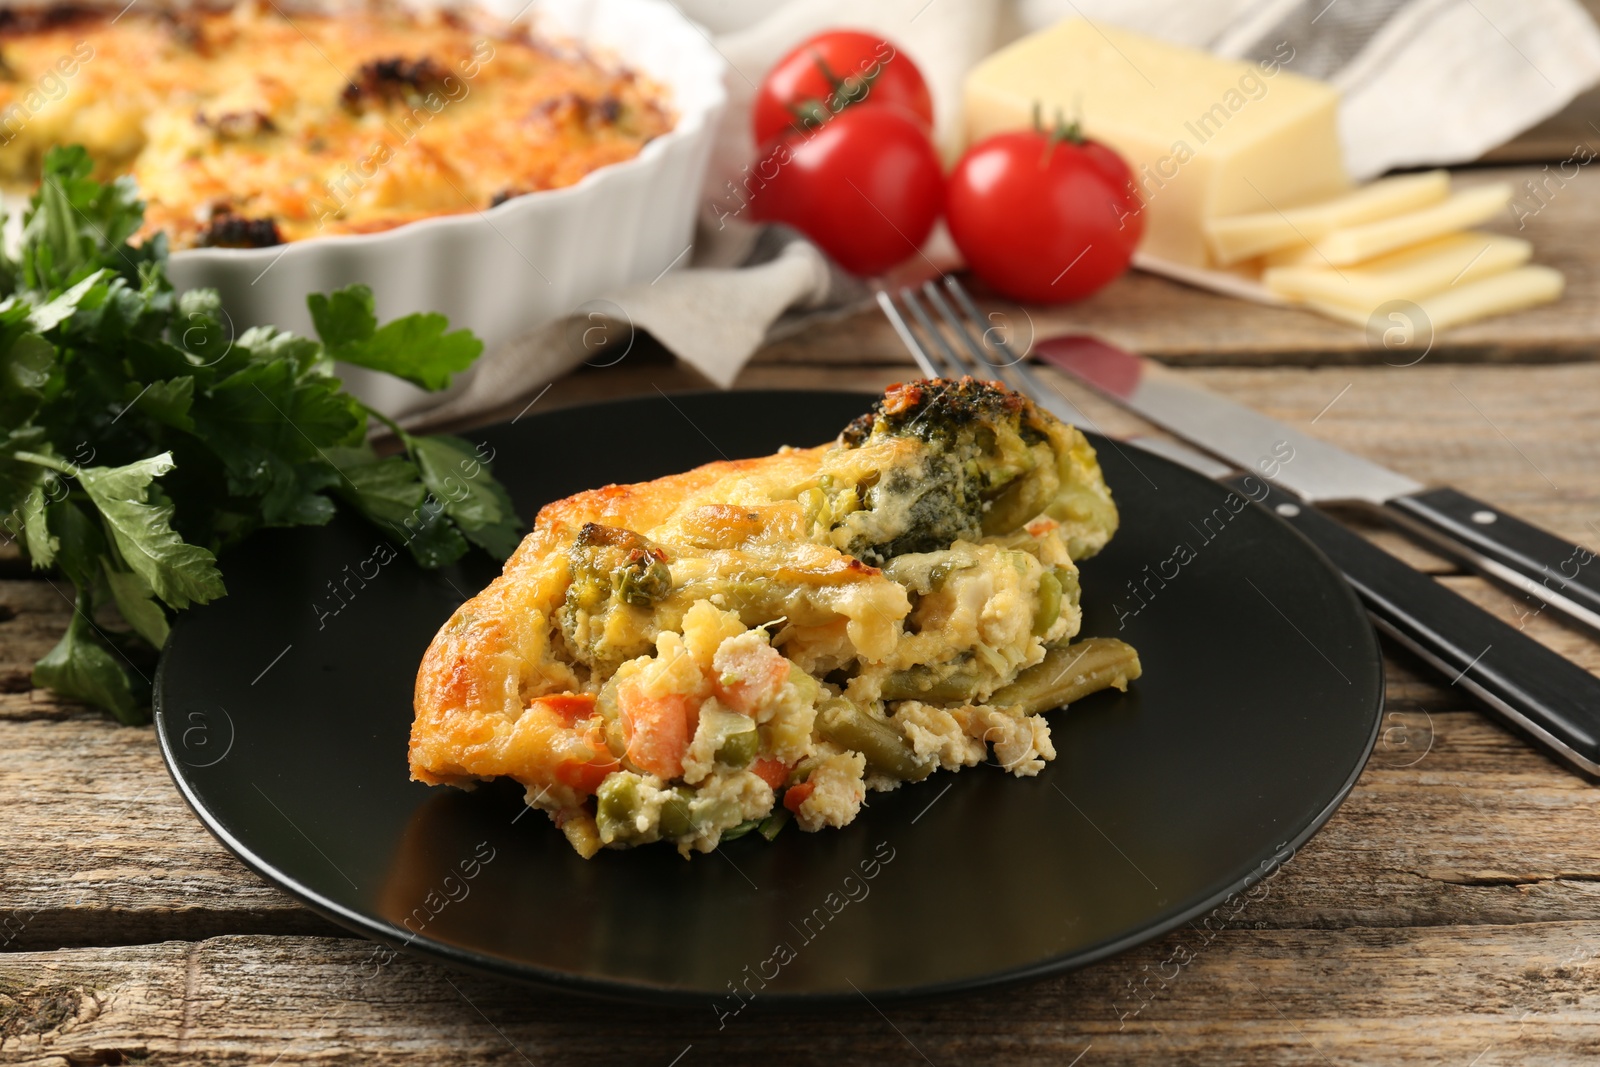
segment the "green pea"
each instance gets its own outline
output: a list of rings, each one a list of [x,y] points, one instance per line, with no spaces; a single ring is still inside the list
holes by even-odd
[[[601,784],[597,793],[597,806],[596,823],[604,840],[626,839],[636,835],[636,819],[640,802],[637,788],[639,779],[630,773],[620,772],[609,775]]]
[[[691,832],[690,803],[694,795],[692,791],[684,787],[674,787],[660,808],[659,831],[662,837],[675,839],[686,836]]]

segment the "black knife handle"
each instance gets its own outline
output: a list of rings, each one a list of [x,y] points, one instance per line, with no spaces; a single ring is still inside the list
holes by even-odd
[[[1447,679],[1478,697],[1483,703],[1588,775],[1600,775],[1600,679],[1387,553],[1324,514],[1249,474],[1225,480],[1230,487],[1279,515],[1323,551],[1357,591],[1378,628],[1437,668]]]
[[[1433,488],[1388,502],[1401,527],[1439,550],[1547,604],[1595,630],[1600,630],[1600,564],[1595,564],[1595,553],[1452,488]]]

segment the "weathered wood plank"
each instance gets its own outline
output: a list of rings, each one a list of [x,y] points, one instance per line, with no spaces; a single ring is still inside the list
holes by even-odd
[[[206,832],[177,792],[158,754],[153,727],[119,727],[93,711],[61,719],[11,722],[3,726],[8,755],[0,817],[0,949],[33,945],[110,944],[246,930],[269,933],[324,933],[334,928],[247,870]]]
[[[593,1002],[512,987],[390,954],[368,943],[338,939],[227,937],[203,941],[0,956],[0,1053],[13,1063],[55,1067],[88,1063],[302,1063],[358,1056],[363,1063],[749,1063],[782,1051],[783,1063],[1077,1062],[1105,1064],[1167,1062],[1416,1064],[1490,1062],[1580,1063],[1600,1049],[1600,922],[1394,930],[1255,930],[1249,900],[1234,916],[1177,932],[1155,944],[1067,976],[988,994],[929,1004],[862,1004],[817,1014],[750,1010],[721,1020],[711,1007],[662,1009]]]
[[[31,674],[34,662],[48,652],[60,638],[71,615],[71,601],[63,598],[56,586],[60,579],[47,580],[40,576],[19,580],[0,580],[0,708],[16,704],[16,696],[28,697],[32,689]],[[68,585],[65,592],[70,598],[72,588]]]

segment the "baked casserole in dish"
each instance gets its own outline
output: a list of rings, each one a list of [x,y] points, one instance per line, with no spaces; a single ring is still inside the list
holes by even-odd
[[[335,14],[294,13],[249,0],[226,10],[132,8],[119,16],[69,8],[0,12],[0,51],[10,78],[0,82],[0,181],[34,181],[44,152],[57,143],[82,143],[96,162],[99,179],[131,174],[147,204],[143,237],[164,231],[173,247],[264,247],[321,235],[380,232],[422,218],[488,209],[523,193],[569,186],[602,166],[632,158],[674,124],[663,91],[627,67],[606,67],[582,52],[562,54],[526,32],[470,10],[416,11],[388,5]],[[66,88],[59,101],[29,117],[26,95],[54,72]]]
[[[595,297],[656,276],[687,258],[715,125],[725,105],[724,62],[697,28],[663,0],[489,0],[481,7],[424,8],[378,1],[335,9],[267,0],[177,8],[143,0],[134,6],[10,8],[0,15],[0,179],[15,191],[35,180],[44,150],[55,144],[84,144],[103,177],[129,175],[148,204],[144,236],[165,233],[174,250],[169,271],[177,288],[217,288],[236,332],[257,324],[310,333],[306,294],[363,282],[374,290],[380,319],[426,309],[473,330],[492,349]],[[419,390],[398,381],[376,396],[359,370],[346,377],[353,390],[390,414],[403,414],[423,398]]]

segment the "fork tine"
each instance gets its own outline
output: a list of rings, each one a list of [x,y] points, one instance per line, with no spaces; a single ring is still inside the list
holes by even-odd
[[[1000,331],[983,329],[984,319],[968,293],[955,276],[945,276],[945,286],[961,307],[972,324],[970,329],[961,331],[965,337],[976,329],[977,336],[992,346],[1001,359],[997,362],[985,359],[1018,392],[1036,401],[1050,395],[1047,387],[1030,366],[1025,354],[1016,352]]]
[[[992,345],[1001,358],[999,366],[1010,366],[1018,364],[1021,360],[1006,341],[1001,333],[997,332],[991,337],[983,325],[985,319],[963,286],[955,276],[949,275],[944,278],[945,286],[983,339]],[[986,362],[995,363],[986,358]]]
[[[940,371],[936,368],[927,352],[918,340],[888,291],[880,289],[876,294],[876,300],[904,345],[909,350],[922,372],[928,377],[935,378],[940,377]]]
[[[907,287],[901,290],[901,299],[927,335],[934,343],[934,347],[947,369],[934,376],[938,377],[959,376],[964,372],[961,360],[917,298],[915,290]]]
[[[997,331],[985,328],[985,320],[959,282],[951,275],[945,278],[946,288],[962,307],[965,315],[958,315],[936,290],[929,294],[944,313],[946,319],[963,340],[975,358],[972,370],[985,377],[998,378],[1015,391],[1036,401],[1042,398],[1043,384],[1031,377]],[[986,342],[995,349],[993,357],[985,347]]]
[[[958,355],[956,361],[962,374],[975,374],[980,377],[991,377],[996,369],[970,328],[956,313],[942,295],[934,281],[930,280],[923,285],[923,294],[961,341],[966,349],[965,358]]]

